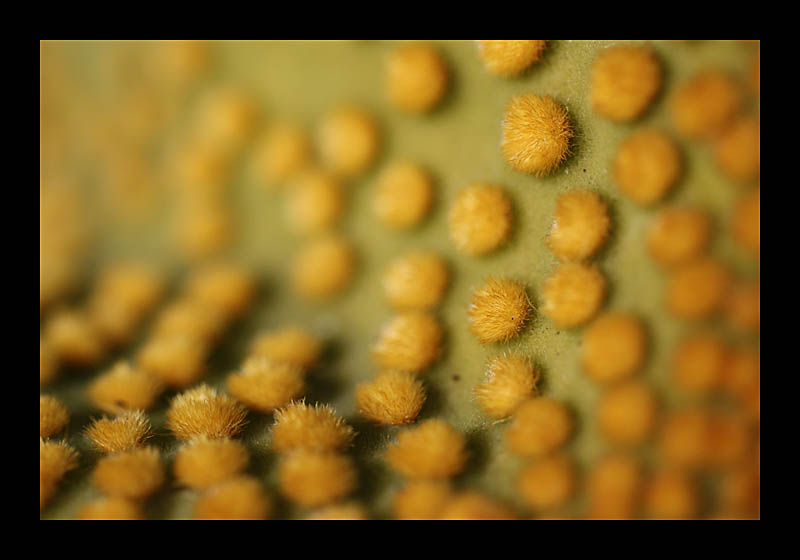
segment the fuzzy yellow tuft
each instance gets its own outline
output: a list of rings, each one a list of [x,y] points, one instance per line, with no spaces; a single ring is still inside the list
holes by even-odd
[[[385,369],[394,369],[412,372],[420,372],[431,366],[438,358],[442,349],[444,334],[441,326],[435,317],[427,312],[417,311],[409,311],[397,315],[383,325],[378,340],[372,348],[371,355],[376,364]]]
[[[592,64],[590,98],[593,111],[614,121],[625,122],[633,120],[641,116],[651,104],[662,85],[662,72],[661,65],[655,54],[650,48],[630,45],[622,45],[603,49]]]
[[[203,375],[209,347],[202,341],[192,336],[175,334],[173,335],[159,335],[147,341],[137,354],[137,362],[142,370],[152,375],[165,385],[172,388],[184,388],[196,382]]]
[[[657,405],[656,395],[651,387],[641,381],[631,381],[607,389],[602,395],[597,405],[596,414],[597,425],[601,434],[612,444],[623,446],[636,446],[644,443],[651,434],[656,421]]]
[[[44,507],[51,499],[64,475],[78,466],[78,454],[75,449],[63,442],[46,441],[40,438],[40,510]]]
[[[380,145],[380,136],[378,126],[373,115],[361,108],[354,106],[343,106],[332,111],[325,116],[318,129],[317,140],[321,159],[325,167],[342,176],[349,177],[361,174],[372,164],[378,152]]]
[[[574,328],[585,324],[598,312],[605,298],[606,288],[606,281],[603,275],[596,266],[573,263],[566,263],[561,265],[545,280],[542,291],[544,302],[542,312],[546,315],[560,328]]]
[[[674,91],[670,101],[671,116],[674,127],[683,135],[692,139],[705,139],[712,138],[720,134],[726,126],[730,124],[739,112],[742,104],[742,93],[739,86],[730,76],[719,70],[706,70],[694,75]]]
[[[57,434],[64,430],[69,421],[69,411],[65,405],[56,397],[48,395],[40,395],[40,437],[47,438]]]
[[[445,520],[513,520],[517,518],[513,511],[506,506],[476,491],[471,491],[467,490],[459,493],[450,499],[444,508],[441,513],[440,519]]]
[[[570,143],[573,133],[568,114],[564,107],[550,96],[541,97],[534,94],[512,96],[505,111],[502,127],[501,149],[505,159],[515,170],[538,175],[545,175],[556,169],[570,155]]]
[[[305,373],[300,367],[286,363],[274,361],[262,356],[255,356],[247,359],[239,371],[228,376],[226,383],[227,388],[231,395],[237,399],[249,409],[264,413],[269,413],[283,406],[302,395],[305,390]]]
[[[760,280],[739,280],[731,287],[725,305],[726,318],[729,325],[742,332],[757,332],[760,327]]]
[[[319,233],[329,230],[339,222],[343,212],[345,203],[345,194],[339,181],[331,174],[320,169],[312,168],[298,173],[286,193],[285,218],[292,232],[299,234],[310,234]]]
[[[305,451],[297,451],[281,459],[278,472],[280,492],[292,502],[303,507],[315,508],[331,504],[347,496],[354,488],[357,482],[357,474],[351,459],[347,456],[331,453],[324,453]]]
[[[583,334],[581,356],[581,363],[584,370],[597,383],[612,383],[629,377],[638,371],[642,366],[646,357],[647,339],[644,327],[640,320],[631,314],[620,312],[609,312],[602,315],[589,325]]]
[[[522,402],[536,395],[536,386],[541,374],[528,357],[517,353],[499,355],[488,363],[486,380],[475,387],[474,392],[475,399],[480,405],[484,413],[492,419],[501,419],[510,416]]]
[[[688,473],[683,471],[665,468],[652,475],[645,486],[643,501],[645,515],[650,518],[669,520],[683,520],[695,518],[698,511],[700,498],[694,482]]]
[[[441,419],[430,419],[399,433],[396,443],[387,450],[385,457],[390,468],[406,477],[414,479],[443,479],[450,478],[460,473],[466,464],[467,456],[464,436]]]
[[[540,59],[542,53],[546,47],[547,40],[477,40],[479,54],[489,74],[505,77],[514,77],[521,74]]]
[[[263,486],[257,479],[247,476],[241,476],[226,481],[210,489],[195,503],[194,512],[195,519],[204,520],[263,520],[268,519],[271,513],[272,506],[264,492]]]
[[[92,475],[92,481],[97,488],[108,496],[134,500],[144,499],[153,494],[163,483],[165,478],[164,469],[158,449],[152,447],[145,447],[104,457],[98,462]]]
[[[110,454],[120,453],[132,450],[143,445],[152,435],[152,429],[148,418],[143,411],[130,411],[122,414],[113,419],[107,418],[96,419],[85,431],[86,435],[94,446],[99,451]]]
[[[373,212],[380,223],[385,226],[392,229],[409,229],[419,224],[429,212],[434,202],[434,194],[433,181],[429,173],[419,165],[410,162],[397,161],[384,168],[378,178],[372,203]]]
[[[459,192],[448,213],[448,224],[451,240],[459,252],[472,256],[485,255],[497,249],[507,241],[511,233],[513,221],[512,205],[507,195],[501,187],[483,183],[476,183]]]
[[[470,332],[482,343],[507,341],[519,333],[530,315],[532,307],[523,284],[504,277],[489,277],[482,286],[473,290],[470,305],[467,312]]]
[[[261,333],[255,337],[250,347],[251,355],[265,357],[275,361],[290,364],[305,369],[313,368],[319,358],[322,350],[322,343],[319,338],[302,327],[292,326]]]
[[[290,453],[296,451],[323,452],[339,452],[350,446],[355,435],[354,431],[336,412],[330,405],[324,404],[309,405],[301,401],[291,403],[287,406],[275,412],[275,422],[272,428],[272,449],[278,453]]]
[[[233,398],[224,394],[219,394],[215,389],[203,384],[184,392],[174,397],[166,414],[167,418],[166,426],[180,440],[190,440],[197,437],[218,438],[234,436],[242,430],[246,422],[246,410]]]
[[[90,502],[81,508],[77,515],[77,520],[144,520],[145,518],[141,506],[137,503],[124,498],[110,497],[103,497]]]
[[[572,434],[574,421],[570,412],[563,403],[547,397],[536,397],[527,400],[518,407],[505,431],[505,438],[509,449],[516,455],[527,458],[542,456],[557,450],[565,444]]]
[[[433,520],[438,519],[451,497],[453,492],[449,480],[414,480],[409,482],[395,494],[392,504],[392,514],[395,519],[404,520]]]
[[[331,505],[313,512],[305,519],[309,520],[369,520],[369,513],[363,504],[353,501]]]
[[[660,210],[654,217],[648,233],[647,244],[649,253],[660,266],[667,268],[688,262],[700,257],[706,253],[711,238],[711,222],[708,214],[701,209],[689,206],[675,206]]]
[[[666,287],[665,302],[667,310],[675,316],[687,320],[699,320],[708,318],[720,311],[725,302],[730,284],[731,278],[727,266],[720,261],[713,258],[708,257],[698,259],[673,269],[667,281]]]
[[[391,305],[397,310],[410,309],[430,309],[438,305],[443,298],[449,282],[449,272],[446,264],[436,253],[428,251],[412,251],[392,260],[385,269],[382,280],[384,294]]]
[[[571,496],[575,488],[577,476],[573,465],[566,457],[557,455],[538,460],[522,469],[517,480],[517,489],[522,499],[534,510],[553,510],[564,505]]]
[[[250,307],[255,297],[256,291],[256,280],[250,270],[243,266],[225,263],[218,263],[205,265],[196,271],[187,279],[186,294],[218,309],[229,318],[238,317]]]
[[[636,131],[619,145],[612,164],[613,177],[622,192],[640,206],[651,206],[661,201],[676,184],[682,173],[683,164],[680,152],[675,142],[665,133],[657,129],[646,128]]]
[[[619,520],[632,519],[636,513],[642,485],[642,469],[639,461],[632,456],[624,455],[609,455],[596,462],[591,468],[587,476],[586,490],[587,502],[587,518],[592,519],[600,519]]]
[[[276,124],[270,127],[254,148],[251,166],[251,172],[254,178],[264,187],[273,188],[284,185],[296,173],[305,167],[311,161],[311,143],[307,133],[301,126],[285,122]]]
[[[726,129],[716,142],[714,148],[714,156],[716,164],[723,173],[732,179],[742,182],[754,181],[758,178],[760,167],[760,122],[758,118],[752,115],[742,117],[737,120]]]
[[[759,188],[741,196],[734,206],[730,219],[730,228],[734,240],[740,248],[750,255],[758,257],[760,253],[760,186]]]
[[[312,240],[299,250],[291,266],[291,281],[294,292],[303,297],[312,300],[326,300],[344,291],[350,284],[355,271],[355,253],[351,244],[347,239],[336,234],[327,234]]]
[[[120,361],[92,381],[87,388],[88,396],[95,405],[106,413],[115,414],[130,410],[148,410],[152,408],[163,390],[163,385],[160,380],[150,373],[133,367],[126,361]]]
[[[426,399],[426,393],[423,385],[413,373],[397,371],[386,371],[379,374],[371,383],[357,385],[355,396],[359,413],[364,417],[380,424],[393,425],[405,425],[416,419]]]
[[[412,113],[422,113],[430,111],[441,102],[447,91],[449,78],[446,64],[439,52],[433,46],[426,44],[411,44],[398,47],[390,55],[386,68],[386,91],[389,102],[400,110]]]
[[[717,335],[708,332],[693,334],[683,339],[675,349],[672,358],[671,371],[673,380],[677,386],[686,391],[697,394],[706,394],[720,387],[723,379],[728,350],[723,340]]]
[[[610,219],[607,205],[599,195],[593,191],[581,190],[567,193],[559,197],[557,202],[553,224],[548,237],[548,244],[553,253],[560,259],[576,261],[587,259],[596,253],[605,243],[609,233],[610,225]]]
[[[194,489],[206,489],[242,474],[249,464],[249,454],[246,446],[240,442],[226,438],[216,439],[209,439],[201,437],[193,440],[179,449],[173,464],[173,470],[176,481],[181,485]]]
[[[84,367],[97,363],[104,355],[106,350],[101,337],[85,313],[81,311],[70,309],[59,309],[47,318],[44,328],[44,338],[59,362],[79,367]]]

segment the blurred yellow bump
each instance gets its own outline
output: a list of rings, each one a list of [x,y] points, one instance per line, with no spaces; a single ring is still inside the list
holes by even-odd
[[[641,493],[643,478],[642,468],[638,460],[632,456],[615,454],[604,457],[592,465],[587,475],[586,485],[587,515],[588,519],[598,519],[621,520],[632,519],[636,515]]]
[[[201,520],[264,520],[269,518],[272,510],[272,506],[264,491],[261,481],[249,476],[239,476],[223,482],[211,488],[199,498],[194,507],[194,518]]]
[[[521,498],[533,509],[539,511],[551,511],[565,504],[572,495],[575,489],[577,476],[573,464],[564,456],[557,455],[540,459],[522,469],[517,478],[517,489]]]
[[[269,413],[286,405],[294,399],[300,397],[306,390],[305,374],[302,368],[291,364],[275,361],[262,356],[254,356],[247,359],[238,371],[229,375],[226,380],[226,386],[230,394],[251,410],[263,413]]]
[[[653,50],[648,47],[629,45],[611,46],[601,51],[592,64],[590,94],[591,105],[594,112],[617,122],[627,122],[639,117],[649,108],[662,85],[662,72],[661,65]]]
[[[256,278],[250,269],[245,266],[232,263],[219,262],[204,265],[193,272],[187,280],[185,291],[188,296],[195,297],[202,302],[215,307],[230,318],[238,317],[250,308],[255,298],[257,286]]]
[[[707,394],[719,388],[722,383],[727,357],[728,349],[721,337],[709,332],[703,332],[691,335],[680,341],[673,354],[671,368],[672,378],[676,385],[687,392],[695,394]]]
[[[400,520],[433,520],[438,519],[447,504],[453,493],[449,480],[411,480],[394,495],[391,508],[393,518]]]
[[[259,140],[253,149],[251,168],[252,175],[261,185],[267,188],[283,187],[298,172],[307,166],[311,160],[311,141],[307,132],[299,125],[284,122],[271,126]]]
[[[95,487],[108,496],[133,500],[141,500],[148,497],[161,487],[165,480],[164,467],[158,450],[153,447],[146,447],[103,457],[99,460],[92,474],[92,481]]]
[[[342,106],[328,113],[323,119],[319,126],[317,138],[321,160],[326,168],[340,175],[347,177],[358,175],[366,171],[373,162],[378,152],[380,145],[380,136],[378,126],[373,115],[360,107],[352,106]]]
[[[78,367],[84,367],[97,363],[104,355],[106,350],[99,334],[94,327],[86,313],[80,310],[63,308],[55,311],[45,321],[43,336],[59,362]]]
[[[535,93],[511,97],[507,106],[502,123],[501,151],[506,162],[518,171],[540,175],[548,174],[557,168],[570,155],[570,140],[574,135],[568,114],[564,107],[550,96],[539,97]]]
[[[253,130],[258,118],[258,109],[254,100],[242,92],[232,89],[221,89],[206,95],[201,101],[195,127],[195,136],[203,142],[213,143],[220,150],[229,154],[240,148]]]
[[[469,187],[461,190],[448,211],[448,222],[450,238],[458,251],[466,255],[475,256],[485,255],[499,248],[510,238],[513,222],[513,215],[511,201],[501,187],[484,183],[475,183]]]
[[[188,337],[206,344],[211,344],[221,335],[226,325],[226,315],[218,308],[195,297],[188,297],[184,296],[170,302],[161,308],[151,328],[150,339],[165,338],[176,336]]]
[[[295,233],[302,234],[311,234],[323,232],[330,229],[339,222],[344,209],[345,197],[341,184],[333,175],[319,169],[306,169],[296,175],[286,193],[285,204],[285,216],[290,229]]]
[[[87,316],[93,328],[98,334],[104,344],[110,348],[120,347],[128,343],[136,333],[141,317],[121,300],[112,298],[95,292],[90,297],[87,307]]]
[[[583,333],[581,355],[581,365],[590,378],[599,383],[605,384],[619,381],[634,375],[644,364],[647,348],[647,338],[644,326],[636,316],[623,312],[608,312],[599,317],[589,325]]]
[[[716,164],[725,175],[736,181],[745,182],[750,182],[758,179],[760,168],[760,122],[757,116],[749,115],[739,118],[728,127],[724,131],[716,141],[714,147],[714,156]]]
[[[415,373],[420,372],[428,368],[437,360],[441,353],[444,339],[443,329],[434,315],[423,311],[407,311],[397,315],[385,323],[382,327],[377,341],[371,349],[371,355],[374,362],[382,368],[393,369]]]
[[[477,491],[471,490],[465,490],[454,495],[448,502],[441,513],[440,519],[445,520],[512,520],[517,519],[516,514],[507,506]]]
[[[133,366],[127,361],[122,360],[117,362],[109,369],[92,380],[87,388],[88,397],[96,407],[109,414],[116,414],[131,410],[148,410],[152,408],[163,391],[164,387],[159,379],[146,371]]]
[[[416,419],[426,399],[426,393],[422,382],[418,380],[415,374],[401,371],[386,371],[381,373],[370,383],[359,384],[356,389],[355,397],[359,413],[364,417],[379,424],[390,425],[402,425],[410,423]]]
[[[677,145],[667,134],[655,128],[645,128],[635,132],[619,145],[612,164],[614,180],[625,195],[637,204],[643,206],[651,206],[661,201],[676,184],[683,171],[682,157]]]
[[[351,459],[345,455],[300,450],[283,457],[278,468],[279,492],[294,504],[308,508],[316,508],[332,504],[351,494],[357,483],[357,473]]]
[[[90,502],[85,505],[77,512],[77,520],[144,520],[145,518],[140,504],[136,502],[123,498],[113,497],[101,497]]]
[[[476,400],[485,414],[494,419],[501,419],[512,415],[523,402],[537,394],[536,386],[541,374],[527,356],[515,352],[497,356],[488,362],[485,380],[476,386],[473,392]]]
[[[460,473],[466,464],[467,458],[464,436],[442,420],[434,418],[420,422],[418,425],[406,429],[398,434],[396,442],[387,449],[385,457],[387,463],[392,470],[410,479],[448,479]]]
[[[603,275],[596,266],[573,263],[565,263],[558,266],[554,272],[545,280],[542,291],[544,303],[541,311],[547,316],[560,328],[574,328],[582,325],[589,321],[600,309],[605,298],[606,290],[606,281]]]
[[[162,273],[155,267],[143,262],[121,262],[110,265],[103,269],[95,285],[95,292],[101,294],[106,301],[113,299],[120,301],[135,314],[140,316],[152,310],[161,298],[165,289],[165,279]]]
[[[698,208],[687,206],[675,206],[661,209],[654,217],[647,235],[647,247],[650,255],[661,267],[668,268],[691,261],[705,254],[710,242],[712,225],[708,213]]]
[[[706,463],[713,468],[727,468],[740,463],[752,454],[754,446],[754,437],[755,433],[751,428],[746,416],[738,411],[716,411],[710,416],[709,437],[706,449]]]
[[[686,472],[674,469],[664,468],[651,476],[645,485],[643,500],[643,508],[646,516],[653,519],[676,520],[692,519],[698,515],[700,497],[692,477]]]
[[[757,351],[746,347],[735,347],[729,352],[724,371],[723,386],[725,392],[737,399],[747,412],[751,414],[756,422],[760,417],[760,356]]]
[[[612,444],[623,446],[635,446],[645,443],[652,432],[656,422],[657,406],[656,395],[651,387],[641,381],[629,381],[608,389],[603,393],[597,406],[596,413],[597,424],[602,435]]]
[[[65,405],[57,397],[49,395],[40,395],[40,437],[47,438],[57,434],[65,429],[69,421],[69,411]]]
[[[760,475],[754,464],[745,461],[745,463],[731,467],[722,474],[718,490],[718,498],[721,506],[727,510],[737,512],[741,514],[752,514],[758,512],[760,501]]]
[[[467,314],[470,332],[482,343],[499,342],[504,342],[519,334],[531,313],[532,307],[523,284],[505,277],[489,277],[483,285],[473,290]]]
[[[311,513],[306,519],[309,520],[340,520],[344,521],[369,520],[369,515],[367,509],[363,504],[355,501],[349,501],[343,503],[335,504],[319,509]]]
[[[186,441],[199,437],[216,438],[231,437],[238,434],[243,428],[246,422],[246,410],[233,398],[227,395],[219,393],[204,383],[177,395],[173,398],[166,413],[166,426],[178,439]]]
[[[271,447],[275,452],[284,454],[299,451],[319,452],[323,453],[343,451],[351,445],[355,435],[354,429],[342,419],[330,405],[324,404],[309,405],[302,401],[292,403],[275,412],[275,421],[272,427],[272,436]]]
[[[439,105],[447,92],[449,79],[446,63],[437,49],[429,44],[410,44],[397,47],[390,53],[386,67],[385,87],[388,100],[395,108],[411,113],[425,113]]]
[[[176,80],[183,83],[187,83],[199,77],[205,70],[209,68],[213,60],[212,52],[208,42],[199,40],[178,40],[176,41],[166,41],[162,44],[157,44],[157,55],[156,62],[160,62],[163,66],[163,70],[158,77],[168,80]]]
[[[206,343],[193,336],[175,334],[173,335],[158,335],[148,340],[137,353],[136,360],[142,370],[154,376],[167,387],[181,389],[187,387],[200,379],[204,373],[208,351]]]
[[[657,448],[662,461],[667,464],[682,468],[697,468],[706,466],[708,457],[708,446],[711,434],[712,424],[711,414],[705,409],[697,406],[691,406],[672,411],[665,417],[660,428],[657,441]]]
[[[86,435],[94,447],[103,453],[114,454],[129,451],[142,446],[153,435],[149,420],[143,411],[129,411],[121,414],[114,418],[104,418],[95,419],[85,430]]]
[[[372,202],[373,213],[383,226],[393,229],[408,229],[420,224],[430,211],[434,201],[433,181],[429,173],[419,165],[411,162],[403,161],[395,161],[382,170],[378,178]]]
[[[695,74],[673,91],[670,101],[672,125],[683,135],[691,139],[709,139],[719,135],[739,113],[742,103],[742,93],[739,86],[732,78],[722,71],[714,69],[710,69]]]
[[[250,347],[250,354],[254,356],[262,356],[278,362],[286,363],[304,369],[309,369],[317,363],[322,351],[322,341],[315,335],[304,328],[297,326],[289,326],[272,330],[258,334],[254,339]]]
[[[720,310],[726,299],[731,279],[728,267],[718,260],[710,257],[705,257],[690,262],[673,269],[667,279],[665,301],[666,307],[670,313],[677,317],[688,320],[700,320],[708,318]]]
[[[385,269],[382,278],[383,290],[387,300],[396,310],[414,309],[424,310],[433,308],[440,304],[448,287],[449,279],[449,274],[447,266],[441,257],[431,251],[415,250],[402,255],[392,260]]]
[[[758,257],[760,253],[760,188],[742,195],[735,204],[730,216],[730,230],[734,240],[739,247],[749,254]]]
[[[180,485],[193,489],[207,489],[237,476],[245,471],[249,464],[249,455],[247,447],[238,441],[225,438],[217,439],[198,438],[179,448],[173,463],[173,472],[176,480]]]
[[[78,467],[78,452],[66,443],[49,441],[40,438],[40,510],[48,503],[55,493],[59,484],[66,473]]]
[[[547,40],[479,40],[477,43],[479,55],[489,73],[493,75],[505,77],[514,77],[520,75],[532,65],[539,60],[546,46]]]
[[[175,148],[174,155],[168,159],[167,170],[170,180],[174,184],[181,195],[190,199],[196,199],[204,196],[219,195],[226,189],[227,181],[232,167],[230,159],[225,153],[217,149],[212,142],[190,141]]]
[[[727,323],[742,332],[754,332],[760,330],[760,280],[739,280],[732,286],[725,304],[725,311]]]
[[[592,191],[583,190],[570,192],[560,196],[557,201],[553,224],[548,237],[548,244],[552,252],[560,259],[576,261],[587,259],[596,253],[604,244],[608,237],[610,226],[610,219],[607,205],[599,195]]]
[[[523,458],[537,457],[546,455],[563,447],[572,434],[574,421],[568,408],[561,402],[548,397],[536,397],[527,400],[517,408],[505,432],[505,441],[511,452]]]
[[[174,226],[174,237],[177,249],[189,259],[197,259],[209,257],[220,253],[232,243],[234,221],[232,212],[220,202],[198,201],[197,200],[183,205],[176,214]]]
[[[325,234],[320,237],[311,240],[299,249],[292,262],[290,271],[292,288],[299,296],[312,300],[327,300],[344,291],[350,284],[355,272],[356,261],[355,252],[351,243],[345,238],[336,234]]]
[[[40,337],[40,386],[46,385],[55,379],[58,373],[58,361],[51,343],[44,338]]]

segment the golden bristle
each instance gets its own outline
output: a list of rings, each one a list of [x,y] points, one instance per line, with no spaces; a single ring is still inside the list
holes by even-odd
[[[302,369],[291,364],[274,361],[264,357],[255,356],[248,358],[242,366],[240,371],[229,375],[226,381],[228,392],[249,409],[264,413],[269,413],[283,406],[302,395],[305,390],[305,375]]]
[[[507,341],[519,333],[530,315],[532,307],[523,284],[505,277],[490,277],[478,288],[473,290],[468,313],[469,331],[482,343]]]
[[[379,374],[371,383],[357,385],[355,397],[359,413],[366,418],[380,424],[391,425],[405,425],[416,419],[426,399],[425,389],[422,383],[413,373],[397,371],[386,371]]]
[[[570,141],[574,135],[568,114],[564,107],[553,98],[548,96],[541,97],[532,93],[511,97],[503,118],[501,149],[506,162],[518,171],[540,175],[548,174],[557,168],[570,155]]]
[[[181,485],[194,489],[206,489],[239,475],[246,469],[250,461],[247,447],[238,441],[225,438],[211,439],[201,437],[193,440],[179,449],[173,464],[173,470],[176,481]]]
[[[132,367],[128,361],[120,361],[92,381],[87,389],[88,396],[95,405],[106,413],[115,414],[130,410],[148,410],[153,407],[156,401],[163,391],[163,385],[159,379],[145,371]]]
[[[47,438],[57,434],[64,430],[69,421],[69,411],[65,405],[56,397],[49,395],[40,395],[40,437]]]
[[[536,386],[541,374],[528,357],[518,353],[511,353],[498,356],[492,359],[487,366],[487,372],[485,381],[475,387],[474,392],[475,399],[480,405],[484,413],[492,419],[501,419],[510,416],[522,402],[536,395]]]
[[[224,437],[231,437],[239,433],[246,423],[246,409],[239,404],[234,398],[224,394],[220,394],[208,385],[203,384],[184,392],[174,397],[166,414],[167,418],[166,427],[180,440],[190,440],[197,437],[219,438]]]
[[[371,353],[374,362],[382,368],[414,372],[420,372],[431,366],[441,354],[444,336],[442,328],[435,316],[426,312],[418,311],[409,311],[397,315],[383,325],[378,340],[372,348]]]
[[[442,420],[432,419],[422,422],[414,427],[408,428],[398,434],[396,443],[387,450],[385,457],[390,468],[406,477],[414,479],[445,479],[457,475],[464,468],[467,458],[464,436]]]
[[[148,418],[143,411],[128,411],[114,418],[102,418],[94,420],[90,426],[84,432],[96,449],[108,454],[114,454],[132,450],[143,445],[152,435],[152,429]]]
[[[301,401],[291,403],[287,406],[275,412],[275,422],[272,428],[272,449],[279,453],[290,453],[299,450],[321,452],[338,452],[347,448],[352,442],[355,435],[354,431],[336,412],[330,405],[324,404],[309,405]]]

